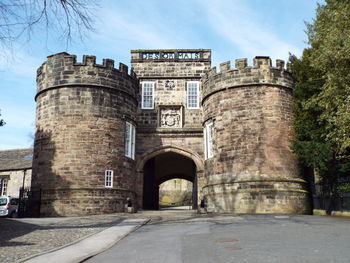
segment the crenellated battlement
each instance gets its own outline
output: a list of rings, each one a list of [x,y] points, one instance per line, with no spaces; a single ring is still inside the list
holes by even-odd
[[[134,72],[130,69],[130,75],[128,71],[128,66],[122,63],[119,63],[119,67],[117,70],[114,66],[115,63],[113,59],[104,59],[102,60],[102,64],[97,64],[96,61],[96,56],[88,55],[83,55],[83,57],[82,62],[77,62],[77,56],[65,52],[61,52],[53,55],[48,56],[48,61],[44,62],[39,68],[37,72],[39,76],[40,75],[45,64],[49,63],[51,60],[55,60],[58,58],[62,58],[63,56],[63,64],[60,66],[89,66],[114,70],[118,71],[122,73],[128,74],[132,77],[136,77]]]
[[[277,58],[275,66],[272,66],[271,58],[263,56],[258,56],[253,59],[253,66],[248,66],[247,58],[235,59],[235,68],[231,70],[231,61],[224,62],[220,64],[220,70],[218,73],[216,67],[211,68],[205,75],[202,80],[203,86],[203,101],[211,94],[220,90],[230,88],[241,86],[256,85],[269,85],[267,84],[282,86],[289,88],[293,88],[293,79],[291,74],[285,67],[285,62]]]
[[[118,89],[136,98],[136,96],[138,89],[138,80],[135,73],[130,69],[130,73],[127,65],[120,63],[118,69],[114,67],[115,62],[111,59],[103,59],[101,64],[96,64],[96,56],[84,55],[81,62],[77,62],[77,56],[64,52],[48,56],[47,61],[42,64],[37,71],[37,92],[38,94],[47,89],[71,86],[98,86],[107,88]]]

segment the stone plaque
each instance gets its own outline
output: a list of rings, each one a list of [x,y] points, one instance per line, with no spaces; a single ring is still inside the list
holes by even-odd
[[[172,90],[175,86],[175,81],[171,80],[167,80],[165,83],[165,87],[169,90]]]
[[[160,127],[163,128],[181,128],[182,126],[182,113],[181,106],[165,106],[160,108]]]

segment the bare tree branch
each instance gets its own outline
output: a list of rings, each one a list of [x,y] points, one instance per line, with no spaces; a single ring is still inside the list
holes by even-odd
[[[52,35],[61,40],[66,40],[67,45],[76,37],[83,39],[89,31],[93,31],[93,12],[97,6],[96,1],[86,0],[0,0],[0,48],[8,48],[12,46],[14,42],[25,37],[26,41],[30,41],[33,34],[43,29],[46,34],[47,38]]]
[[[61,40],[65,40],[67,46],[71,43],[73,38],[77,37],[82,41],[87,33],[93,30],[93,12],[97,7],[96,0],[0,0],[0,59],[5,58],[6,60],[8,54],[12,52],[12,48],[17,41],[24,40],[27,42],[31,41],[33,35],[43,31],[46,35],[47,42],[52,35],[54,39]],[[5,125],[4,119],[0,119],[0,126]]]

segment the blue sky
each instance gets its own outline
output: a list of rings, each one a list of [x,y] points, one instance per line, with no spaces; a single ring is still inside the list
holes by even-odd
[[[83,54],[96,55],[98,64],[105,58],[114,59],[116,63],[130,64],[130,49],[158,49],[201,48],[212,49],[212,66],[216,66],[223,62],[246,57],[250,66],[254,56],[269,56],[274,60],[278,58],[287,60],[289,52],[300,57],[303,48],[307,47],[304,21],[311,22],[315,15],[316,4],[323,1],[309,0],[168,0],[151,0],[115,1],[101,0],[100,8],[95,11],[95,32],[89,34],[84,43],[77,41],[66,47],[65,43],[52,39],[46,40],[46,36],[38,33],[34,35],[30,43],[20,41],[14,45],[11,54],[0,57],[0,106],[2,117],[6,122],[6,126],[0,127],[0,150],[31,147],[33,139],[29,134],[34,134],[35,126],[35,103],[34,99],[36,87],[35,79],[36,75],[36,70],[46,59],[48,55],[64,51],[78,55],[79,61]]]

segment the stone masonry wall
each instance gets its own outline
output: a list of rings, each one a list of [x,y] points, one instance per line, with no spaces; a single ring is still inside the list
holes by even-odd
[[[32,170],[30,169],[26,169],[24,170],[18,170],[12,171],[0,172],[0,178],[5,178],[8,180],[7,189],[6,195],[18,197],[20,191],[20,187],[24,186],[26,188],[30,188],[31,184],[31,178]]]
[[[41,214],[53,216],[60,215],[75,215],[94,214],[110,212],[121,212],[128,197],[135,199],[135,161],[124,156],[125,141],[125,120],[136,124],[136,115],[138,83],[134,77],[127,74],[127,67],[122,65],[119,70],[113,68],[113,60],[104,60],[103,65],[96,65],[94,56],[84,56],[83,63],[77,63],[74,56],[65,53],[61,53],[48,57],[48,61],[39,68],[37,80],[38,84],[36,99],[37,103],[36,118],[37,131],[35,140],[33,166],[33,186],[39,185],[42,189],[42,195]],[[105,188],[105,170],[114,170],[113,188]]]
[[[203,107],[204,121],[213,121],[213,145],[214,157],[205,161],[205,176],[206,184],[204,192],[208,207],[208,211],[219,212],[252,213],[305,213],[309,211],[306,183],[300,175],[298,163],[290,149],[290,140],[293,136],[292,119],[293,121],[292,104],[293,97],[292,90],[292,79],[289,72],[284,70],[282,61],[277,61],[277,68],[271,67],[271,59],[264,57],[259,57],[254,60],[254,67],[247,67],[246,60],[236,60],[236,69],[230,69],[228,63],[221,64],[221,72],[217,73],[213,68],[203,80]]]
[[[192,182],[182,179],[173,179],[160,184],[159,189],[159,202],[161,206],[167,206],[178,205],[176,206],[183,205],[189,205],[192,198]]]
[[[188,109],[186,104],[186,83],[189,81],[200,81],[202,76],[210,69],[210,50],[200,50],[198,51],[203,51],[203,58],[190,60],[140,60],[139,57],[143,50],[135,50],[131,52],[132,58],[132,68],[141,82],[144,81],[155,81],[155,106],[153,110],[149,109],[145,110],[141,110],[141,103],[139,104],[138,111],[138,124],[140,129],[144,128],[148,129],[152,128],[155,129],[159,127],[159,109],[165,105],[169,106],[170,105],[180,106],[182,108],[183,120],[183,129],[190,129],[197,128],[202,129],[202,113],[201,109]],[[174,87],[166,87],[167,82],[171,82],[174,83]],[[141,92],[137,95],[140,102],[141,100]],[[173,50],[166,50],[167,52],[171,52]]]
[[[202,160],[203,152],[203,143],[202,110],[200,106],[198,109],[188,109],[186,99],[186,83],[189,81],[200,81],[203,75],[210,69],[211,59],[211,51],[201,49],[197,50],[135,50],[131,51],[131,64],[133,70],[141,81],[155,81],[155,105],[154,109],[141,109],[141,102],[138,106],[137,119],[138,124],[137,137],[137,153],[136,157],[139,161],[147,157],[147,153],[166,147],[180,149],[193,153]],[[181,111],[182,119],[182,126],[177,128],[161,127],[160,122],[161,111],[173,106],[177,110]],[[161,53],[200,52],[203,57],[191,59],[142,59],[142,55],[146,52],[150,53],[154,52]],[[143,174],[139,170],[137,194],[142,197]],[[198,172],[199,184],[202,184],[202,171]],[[141,101],[141,88],[138,97],[139,101]],[[200,101],[201,99],[201,87],[200,85]],[[174,85],[167,86],[169,82]]]

